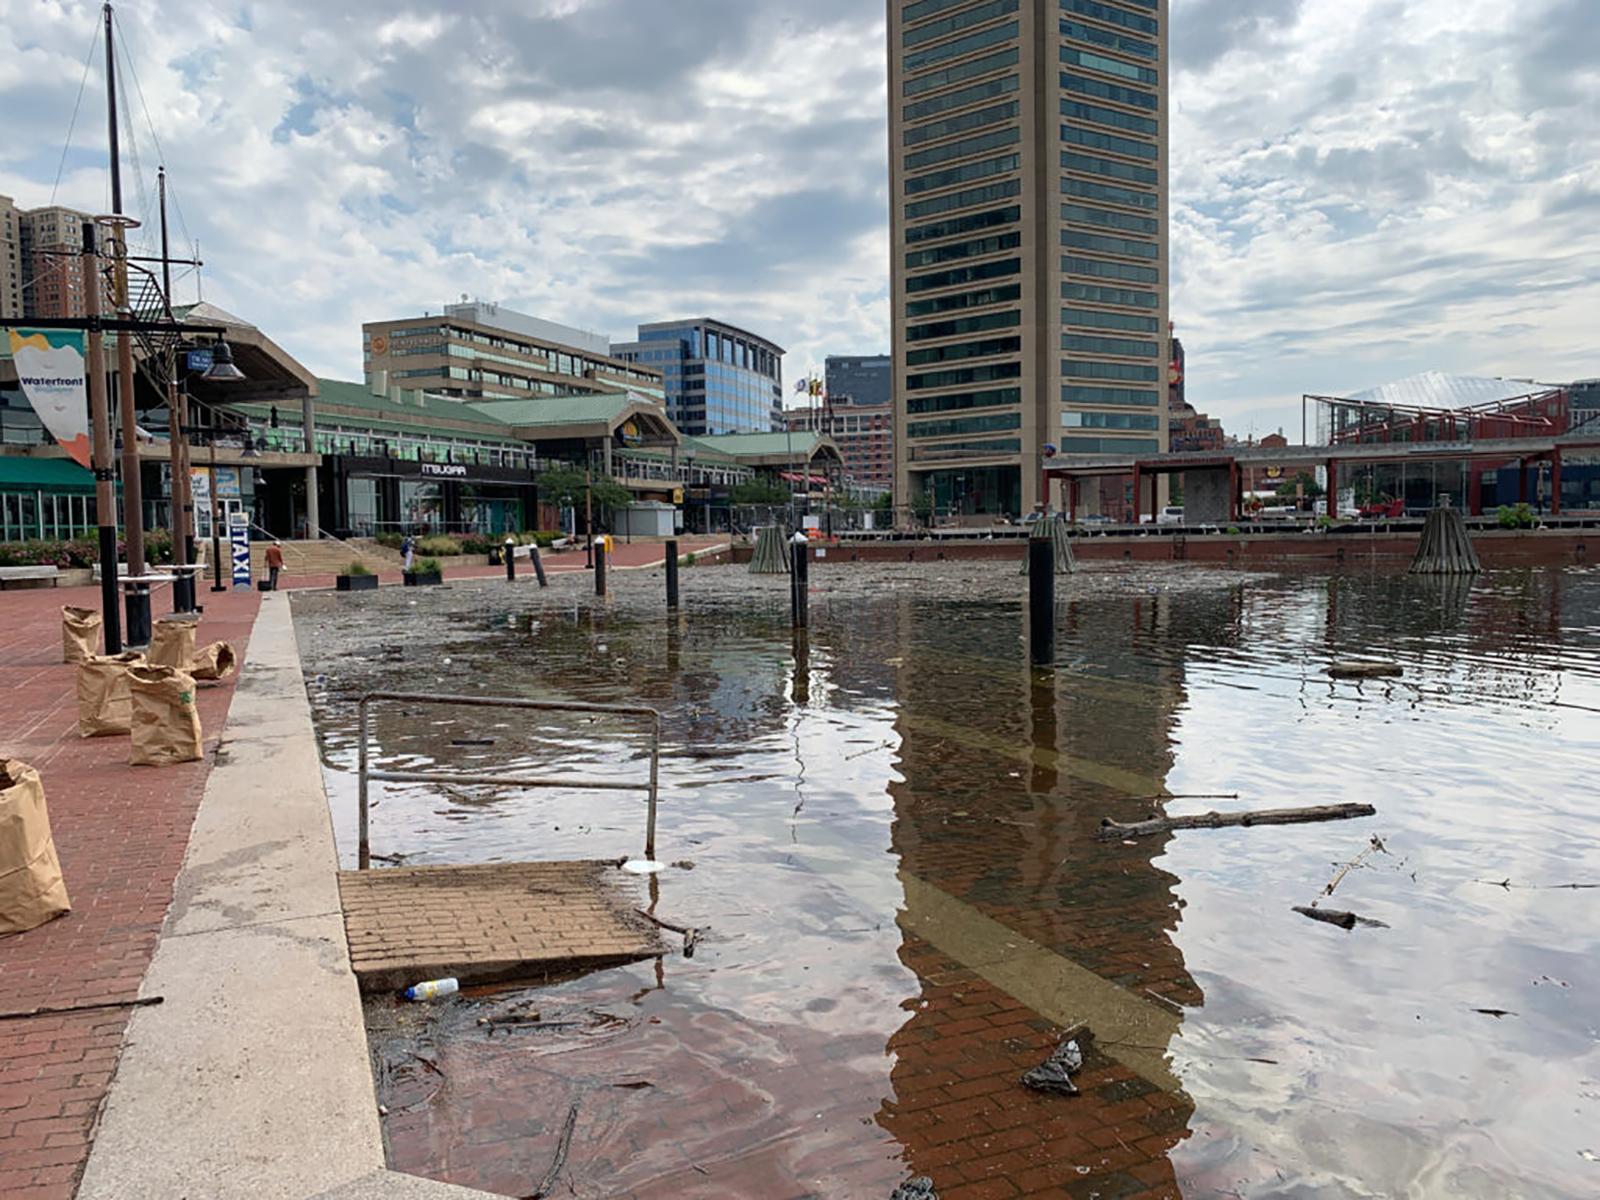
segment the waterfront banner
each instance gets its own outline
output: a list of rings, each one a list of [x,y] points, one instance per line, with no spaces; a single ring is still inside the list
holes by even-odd
[[[9,331],[10,350],[16,365],[22,391],[44,426],[74,461],[88,469],[91,463],[85,360],[86,335],[83,331],[13,329]]]

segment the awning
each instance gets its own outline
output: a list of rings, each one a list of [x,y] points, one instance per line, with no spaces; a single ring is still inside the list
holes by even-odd
[[[826,486],[828,482],[826,476],[804,475],[795,473],[781,472],[778,477],[785,482],[814,484]]]
[[[14,456],[0,456],[0,490],[13,491],[48,491],[60,493],[91,494],[95,491],[92,473],[65,458],[41,458]]]

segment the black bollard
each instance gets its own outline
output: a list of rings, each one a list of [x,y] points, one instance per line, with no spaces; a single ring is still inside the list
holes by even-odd
[[[602,537],[593,543],[593,552],[595,587],[595,595],[604,597],[607,593],[606,578],[606,568],[607,556],[606,540]]]
[[[808,628],[808,602],[809,594],[808,575],[810,547],[803,534],[797,534],[792,543],[791,597],[792,603],[792,621],[794,629],[803,630]]]
[[[173,613],[191,613],[196,611],[194,573],[186,571],[177,571],[172,587]]]
[[[537,543],[535,542],[529,546],[530,560],[538,579],[539,586],[543,588],[547,587],[548,583]]]
[[[666,587],[667,607],[670,612],[679,608],[679,552],[677,539],[670,539],[665,543]]]
[[[1034,665],[1051,665],[1055,657],[1055,575],[1054,546],[1050,537],[1035,535],[1029,539],[1027,548],[1029,571],[1028,577],[1030,645],[1031,660]]]
[[[515,544],[513,539],[508,538],[504,544],[503,554],[508,582],[515,582],[516,575],[515,560]]]

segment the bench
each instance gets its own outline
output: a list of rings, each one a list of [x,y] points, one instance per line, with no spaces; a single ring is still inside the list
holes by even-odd
[[[47,583],[51,587],[57,586],[59,578],[59,568],[54,565],[0,567],[0,590],[19,583],[25,586],[42,586]]]

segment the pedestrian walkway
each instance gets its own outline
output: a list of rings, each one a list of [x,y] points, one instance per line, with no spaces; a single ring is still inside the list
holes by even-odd
[[[129,739],[78,737],[75,668],[61,663],[61,606],[99,607],[98,588],[0,592],[0,753],[37,767],[44,785],[52,828],[72,904],[72,913],[33,931],[0,938],[0,1084],[0,1195],[12,1200],[69,1200],[89,1152],[94,1123],[121,1053],[131,1009],[119,1006],[136,998],[157,943],[234,689],[232,680],[199,689],[197,702],[207,742],[205,761],[162,769],[128,767]],[[244,660],[260,597],[243,591],[201,595],[205,606],[198,641],[229,640]],[[9,1015],[43,1007],[76,1011],[21,1018]]]
[[[637,570],[660,566],[666,561],[663,543],[630,543],[617,542],[608,558],[608,567],[617,570]],[[455,580],[504,577],[505,566],[488,566],[482,557],[440,560],[446,582]],[[587,571],[587,555],[581,546],[575,549],[542,553],[541,560],[548,575]],[[292,561],[280,578],[280,589],[331,588],[337,586],[334,573],[296,573]],[[725,536],[680,538],[680,555],[697,554],[703,556],[719,547],[728,547],[729,539]],[[376,573],[382,586],[403,584],[400,569],[379,569]],[[518,579],[533,580],[535,571],[524,552],[517,559],[516,568]]]

